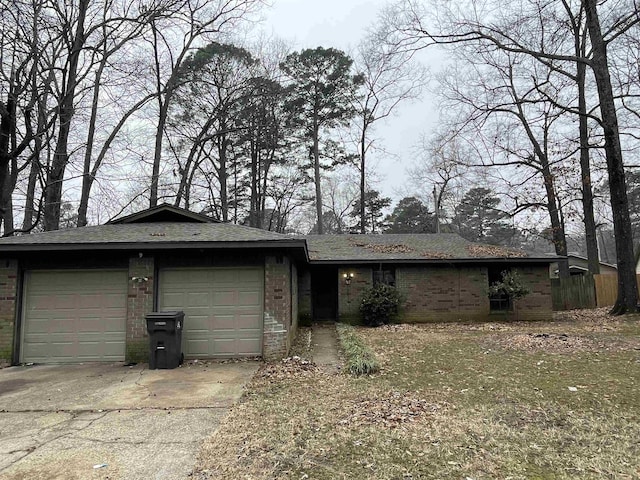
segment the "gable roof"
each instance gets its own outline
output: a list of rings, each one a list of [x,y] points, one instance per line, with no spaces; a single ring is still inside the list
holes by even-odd
[[[163,222],[178,222],[201,223],[220,223],[219,221],[207,216],[190,211],[164,202],[163,204],[140,211],[126,216],[113,219],[108,221],[107,224],[121,224],[140,223]]]
[[[133,223],[100,225],[37,233],[0,239],[0,251],[57,250],[121,250],[126,249],[145,250],[163,248],[251,248],[274,247],[307,249],[304,240],[260,229],[225,223],[201,223],[158,222],[154,223]]]
[[[416,263],[444,263],[457,262],[508,261],[549,263],[557,261],[559,257],[532,257],[522,250],[470,242],[456,234],[447,233],[445,234],[403,234],[309,235],[302,238],[306,239],[311,263],[341,263],[348,262],[371,263],[399,262]]]

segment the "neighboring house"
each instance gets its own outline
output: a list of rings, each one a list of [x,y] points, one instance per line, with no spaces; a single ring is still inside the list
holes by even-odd
[[[518,319],[546,318],[552,313],[548,265],[557,258],[527,257],[523,252],[467,242],[454,234],[396,235],[363,235],[292,237],[258,229],[223,223],[166,204],[101,225],[33,234],[0,239],[0,358],[13,362],[66,363],[93,361],[145,361],[148,353],[145,314],[161,310],[185,310],[183,352],[190,358],[225,358],[255,355],[274,360],[286,355],[300,319],[355,321],[363,289],[378,281],[396,285],[407,297],[403,317],[406,321],[485,320],[512,307]],[[509,268],[517,268],[533,293],[513,305],[487,298],[487,285]]]
[[[567,260],[569,264],[569,270],[571,276],[583,275],[588,274],[589,270],[588,265],[588,260],[586,257],[571,253],[567,255]],[[617,266],[604,262],[600,262],[600,274],[617,274]],[[550,278],[559,278],[559,271],[558,262],[552,262],[549,267],[549,274]]]

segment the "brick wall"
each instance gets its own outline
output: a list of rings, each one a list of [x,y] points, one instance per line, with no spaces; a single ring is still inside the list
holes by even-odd
[[[365,290],[371,287],[373,282],[372,267],[342,267],[338,269],[338,278],[335,280],[338,281],[338,317],[340,322],[356,324],[361,323],[361,315],[359,309],[361,299]],[[349,284],[345,282],[344,274],[350,275],[352,272],[354,275]]]
[[[490,313],[489,308],[489,301],[487,296],[488,276],[486,267],[470,267],[405,266],[396,268],[396,281],[398,289],[402,292],[406,300],[400,319],[407,322],[472,321],[486,321],[502,319],[525,320],[539,320],[551,318],[552,313],[550,284],[547,265],[530,265],[514,267],[520,274],[523,281],[532,292],[522,299],[515,302],[514,311],[507,313]]]
[[[17,260],[12,260],[0,259],[0,363],[11,363],[12,359],[14,335],[16,315],[16,300],[18,276],[18,265]]]
[[[485,319],[489,313],[489,301],[486,294],[488,282],[486,268],[482,267],[424,266],[405,266],[396,268],[396,285],[406,299],[401,313],[400,320],[410,322],[429,322]]]
[[[309,270],[303,267],[298,269],[297,277],[298,291],[298,323],[302,326],[310,326],[312,322],[312,308],[311,285],[311,274]]]
[[[265,261],[264,310],[263,358],[269,362],[286,356],[290,346],[290,336],[292,307],[291,288],[291,270],[289,258],[282,256],[266,256]]]
[[[148,362],[149,344],[145,318],[146,314],[153,311],[154,305],[154,258],[145,256],[140,258],[138,256],[129,258],[127,311],[126,338],[126,362]]]
[[[544,265],[519,266],[517,269],[522,279],[523,283],[530,289],[531,293],[523,298],[515,302],[514,311],[517,320],[542,320],[551,319],[552,315],[552,307],[551,284],[548,268]]]
[[[291,263],[290,278],[291,301],[290,304],[291,307],[290,324],[288,339],[288,350],[295,337],[298,326],[298,320],[299,316],[298,307],[299,303],[298,298],[299,294],[298,289],[299,289],[297,279],[298,278],[297,267],[294,263]]]

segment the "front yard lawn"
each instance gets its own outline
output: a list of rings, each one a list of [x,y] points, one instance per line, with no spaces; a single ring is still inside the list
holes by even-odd
[[[291,360],[275,365],[265,365],[253,380],[245,396],[201,450],[195,478],[275,479],[413,479],[424,478],[483,479],[640,478],[640,316],[608,317],[603,310],[561,314],[554,322],[385,326],[378,329],[357,328],[357,334],[373,350],[382,367],[379,373],[371,376],[330,375],[301,360]],[[298,349],[308,347],[309,330],[301,330]]]

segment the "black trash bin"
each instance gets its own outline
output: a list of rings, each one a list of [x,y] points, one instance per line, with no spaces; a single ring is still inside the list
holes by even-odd
[[[182,339],[182,332],[184,325],[184,311],[167,311],[163,312],[153,312],[146,315],[147,329],[150,339],[149,369],[171,369],[176,368],[183,362],[183,357],[181,345]]]

